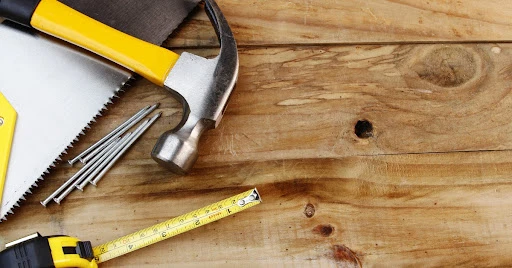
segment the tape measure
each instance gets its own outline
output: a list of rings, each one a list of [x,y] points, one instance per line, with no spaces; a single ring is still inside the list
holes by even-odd
[[[64,236],[43,237],[38,234],[32,235],[14,242],[7,245],[7,249],[0,253],[0,267],[17,267],[26,263],[32,263],[32,267],[46,267],[47,263],[52,262],[55,267],[82,267],[95,268],[98,264],[151,245],[231,215],[252,207],[263,202],[256,188],[177,217],[131,234],[122,237],[93,248],[90,246],[90,242],[82,242],[77,239]],[[17,253],[22,248],[26,253],[22,260]],[[33,264],[35,263],[43,263],[39,266]],[[48,247],[44,251],[41,247]]]
[[[109,260],[162,241],[177,235],[191,230],[244,210],[261,203],[261,199],[256,189],[254,189],[232,197],[205,207],[180,216],[134,233],[93,248],[94,255],[98,264]]]

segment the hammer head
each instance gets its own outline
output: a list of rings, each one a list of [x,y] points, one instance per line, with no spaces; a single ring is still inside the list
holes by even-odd
[[[159,139],[152,152],[153,159],[162,165],[179,174],[183,174],[190,170],[198,157],[198,145],[201,135],[206,131],[217,127],[227,106],[229,98],[234,88],[238,75],[239,64],[237,46],[231,30],[225,18],[216,3],[212,0],[205,0],[205,9],[216,31],[221,46],[219,55],[212,59],[208,59],[184,52],[179,59],[169,74],[164,84],[166,88],[182,102],[184,109],[184,115],[177,127],[164,133]]]

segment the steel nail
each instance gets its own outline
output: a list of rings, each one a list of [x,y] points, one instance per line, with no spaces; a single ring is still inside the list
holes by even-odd
[[[99,153],[101,152],[107,147],[114,142],[117,142],[116,139],[109,139],[108,141],[104,142],[101,146],[97,148],[92,152],[80,161],[85,164],[89,162],[89,160],[90,160]]]
[[[93,159],[93,161],[83,167],[75,174],[70,178],[62,185],[47,198],[39,203],[43,204],[42,205],[46,207],[48,204],[50,202],[65,189],[75,181],[79,176],[93,165],[97,160],[101,158],[103,152],[100,152],[97,157]],[[112,143],[106,148],[105,152],[115,145],[117,143]]]
[[[144,119],[147,115],[151,113],[156,109],[158,108],[159,104],[159,103],[156,104],[151,106],[136,117],[123,128],[116,133],[111,139],[115,137],[119,137],[122,135],[135,125],[137,124]],[[90,158],[88,155],[86,156],[79,159],[79,160],[84,163],[85,162],[85,158]],[[100,140],[98,143],[102,142]]]
[[[116,146],[116,150],[109,154],[109,156],[100,164],[94,167],[91,173],[87,175],[85,179],[81,181],[79,185],[75,187],[82,191],[83,191],[83,189],[101,170],[110,163],[111,160],[121,151],[125,148],[125,147],[131,140],[134,137],[148,124],[150,120],[149,119],[145,121],[139,126],[137,128],[130,137],[117,147]]]
[[[158,103],[152,106],[147,106],[145,107],[115,129],[100,140],[91,146],[74,158],[67,162],[71,165],[79,161],[88,162],[83,160],[86,156],[88,161],[94,156],[93,151],[98,147],[105,142],[108,142],[122,135],[132,127],[139,122],[145,117],[156,109],[159,105]],[[93,154],[91,157],[89,154]]]
[[[123,150],[118,153],[101,172],[91,183],[96,186],[97,184],[103,177],[112,167],[122,156],[138,139],[141,136],[148,130],[162,114],[163,113],[158,113],[149,120],[149,121],[139,133],[134,133],[127,145],[123,148]]]
[[[149,105],[143,108],[134,115],[127,120],[96,143],[91,146],[74,158],[68,161],[69,164],[72,165],[77,162],[82,160],[82,158],[92,152],[91,154],[98,153],[94,150],[102,144],[107,141],[107,142],[111,140],[115,135],[116,134],[123,129],[134,120],[135,120],[143,113],[151,107]]]
[[[103,156],[97,161],[84,173],[67,189],[71,189],[69,192],[75,187],[79,184],[91,174],[96,169],[107,160],[110,156],[112,154],[119,148],[122,147],[125,141],[129,140],[129,138],[134,134],[130,132],[118,141],[117,140],[116,144],[104,153],[102,154]]]
[[[53,200],[58,204],[74,190],[77,184],[81,182],[81,181],[87,174],[91,172],[92,169],[106,159],[114,150],[120,146],[122,142],[128,140],[132,133],[128,133],[125,137],[121,138],[118,142],[114,143],[109,149],[102,153],[101,157],[98,158],[93,162],[87,165],[87,169],[83,172],[76,178],[70,186],[69,184],[65,190],[57,197],[54,197]]]

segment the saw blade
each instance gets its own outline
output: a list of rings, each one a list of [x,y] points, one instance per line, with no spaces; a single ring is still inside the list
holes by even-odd
[[[0,24],[1,47],[0,54],[2,61],[0,65],[0,90],[18,113],[18,118],[0,212],[0,218],[5,218],[32,187],[36,186],[38,182],[54,162],[90,123],[104,109],[106,105],[132,76],[131,72],[91,54],[44,35],[31,32],[5,24]]]

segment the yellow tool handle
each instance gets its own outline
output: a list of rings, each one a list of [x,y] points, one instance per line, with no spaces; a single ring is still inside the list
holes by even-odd
[[[16,122],[17,114],[14,108],[10,104],[3,94],[0,92],[0,205],[2,198],[4,185],[5,183],[12,144]]]
[[[261,198],[255,188],[243,193],[180,216],[145,229],[120,238],[93,248],[94,255],[97,263],[104,262],[167,239],[177,235],[237,213],[261,203]]]
[[[41,31],[91,51],[123,66],[139,74],[157,85],[162,86],[167,76],[179,57],[176,53],[128,35],[101,23],[63,4],[56,0],[41,0],[37,6],[33,14],[30,22],[31,26]]]

